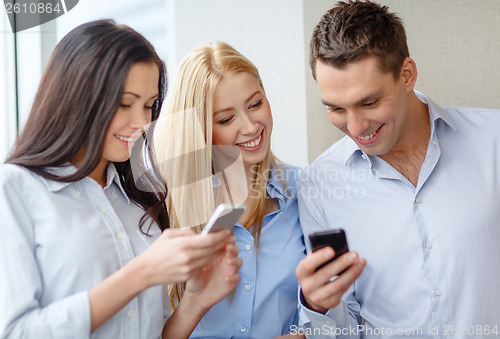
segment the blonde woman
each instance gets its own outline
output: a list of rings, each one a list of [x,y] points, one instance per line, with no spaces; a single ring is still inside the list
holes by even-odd
[[[230,337],[269,338],[294,333],[297,323],[297,281],[294,271],[297,264],[304,256],[305,249],[297,212],[296,183],[298,168],[279,163],[270,150],[273,121],[270,108],[258,70],[250,61],[226,43],[217,42],[193,50],[182,62],[155,129],[154,138],[155,155],[168,188],[167,204],[171,227],[194,226],[199,232],[219,203],[228,202],[237,205],[245,204],[246,209],[233,230],[243,263],[240,272],[241,280],[234,291],[226,290],[227,298],[212,298],[213,306],[206,309],[206,313],[192,334],[191,338]],[[189,291],[189,286],[175,285],[170,288],[171,305],[174,309]]]

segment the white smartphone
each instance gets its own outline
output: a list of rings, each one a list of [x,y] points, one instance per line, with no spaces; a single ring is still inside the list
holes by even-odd
[[[219,204],[213,214],[208,221],[201,233],[202,234],[206,234],[222,229],[227,229],[232,230],[235,224],[239,218],[245,210],[245,206],[244,205],[234,208],[229,204]]]

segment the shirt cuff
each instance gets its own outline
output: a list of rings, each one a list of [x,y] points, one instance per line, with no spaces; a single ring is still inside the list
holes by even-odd
[[[312,327],[321,328],[325,326],[331,327],[333,329],[346,323],[346,306],[343,300],[338,306],[337,306],[328,310],[324,315],[320,313],[310,309],[305,305],[305,302],[300,286],[298,291],[299,309],[299,327]]]

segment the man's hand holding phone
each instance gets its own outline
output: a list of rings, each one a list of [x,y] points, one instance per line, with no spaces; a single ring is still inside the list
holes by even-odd
[[[300,261],[296,269],[296,274],[301,287],[302,294],[304,298],[305,306],[310,309],[324,314],[330,309],[340,304],[342,296],[360,275],[366,265],[366,260],[359,257],[357,253],[348,251],[347,243],[341,239],[345,237],[342,230],[333,230],[329,232],[321,232],[324,234],[312,234],[311,244],[317,251],[310,252],[304,259]],[[340,252],[346,252],[337,257],[334,247]],[[338,276],[337,278],[332,280],[334,276]],[[316,241],[316,246],[312,243]],[[320,243],[324,240],[323,244]]]

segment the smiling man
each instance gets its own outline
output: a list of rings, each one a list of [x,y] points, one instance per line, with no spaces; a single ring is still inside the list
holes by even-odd
[[[409,337],[432,338],[440,337],[473,338],[500,334],[500,284],[500,269],[497,260],[500,256],[500,136],[497,130],[500,125],[500,112],[494,110],[439,106],[423,94],[414,90],[418,70],[408,51],[405,31],[401,20],[386,7],[369,1],[340,2],[326,13],[315,28],[311,43],[311,67],[330,121],[347,135],[303,170],[299,183],[299,206],[301,222],[306,238],[313,232],[340,227],[345,229],[351,250],[318,270],[321,265],[334,257],[334,251],[328,247],[312,253],[300,262],[296,271],[301,287],[301,325],[307,337],[368,338]]]

